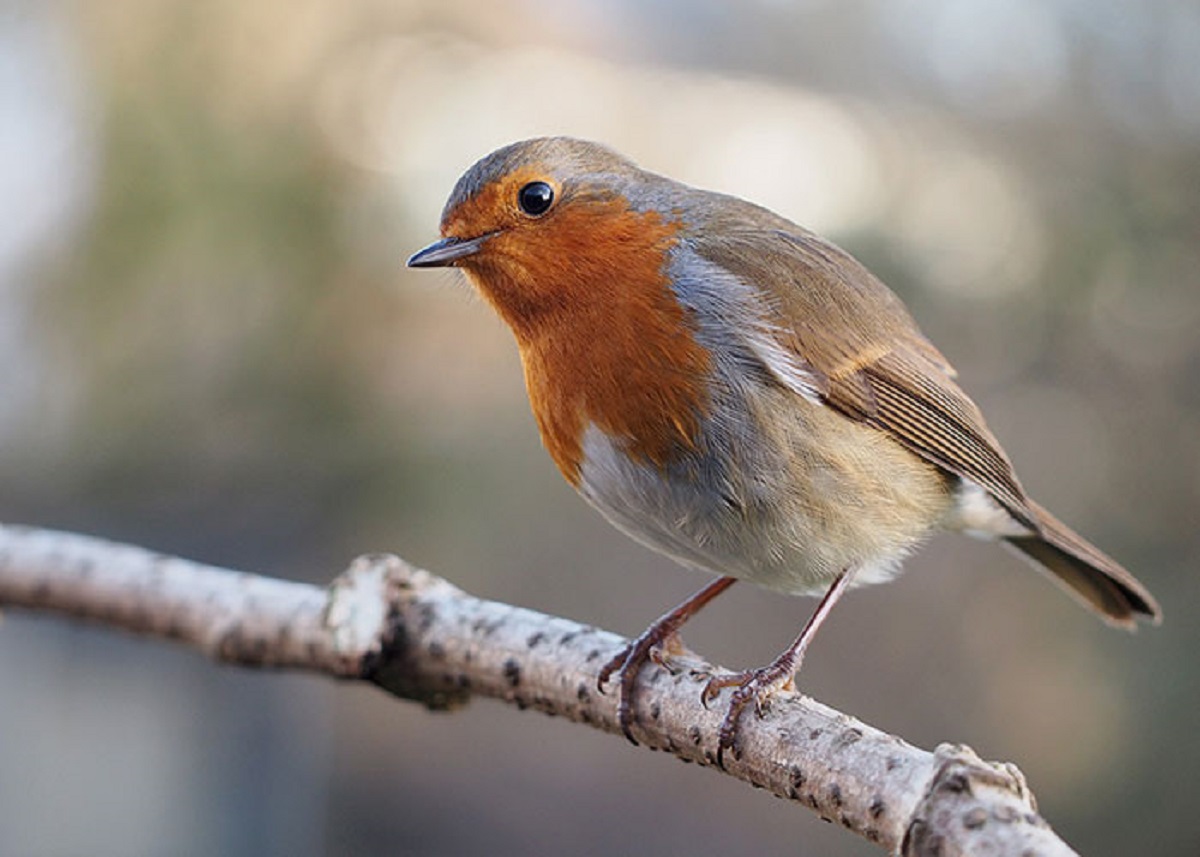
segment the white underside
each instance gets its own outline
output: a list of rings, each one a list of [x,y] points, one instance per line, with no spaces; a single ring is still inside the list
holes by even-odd
[[[944,528],[980,539],[993,540],[1003,537],[1029,535],[1029,529],[1019,522],[980,486],[964,478],[955,497],[955,503],[945,520]]]

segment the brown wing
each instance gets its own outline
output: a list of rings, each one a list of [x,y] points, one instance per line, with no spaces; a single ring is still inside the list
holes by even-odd
[[[979,410],[953,380],[954,370],[937,349],[924,337],[899,299],[861,264],[832,244],[800,229],[710,230],[691,244],[701,256],[758,287],[776,312],[777,338],[813,378],[821,399],[847,416],[885,431],[922,458],[983,488],[1017,519],[1038,532],[1037,519],[1005,453],[987,427]]]

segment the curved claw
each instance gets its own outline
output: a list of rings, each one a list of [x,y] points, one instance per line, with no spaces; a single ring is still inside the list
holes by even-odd
[[[652,657],[652,653],[662,640],[647,632],[628,644],[603,666],[598,675],[597,686],[601,693],[605,692],[604,687],[615,672],[618,679],[618,695],[617,718],[622,731],[626,738],[636,746],[638,743],[632,733],[633,713],[632,705],[633,689],[642,666]]]
[[[618,652],[600,671],[597,681],[597,687],[600,693],[605,694],[605,686],[615,671],[619,675],[617,719],[623,733],[628,740],[636,746],[637,742],[631,733],[632,715],[627,684],[631,687],[633,681],[626,681],[626,674],[632,672],[636,678],[636,669],[631,669],[635,645],[631,643]]]
[[[706,709],[710,707],[710,703],[716,700],[722,690],[728,687],[741,688],[755,677],[755,671],[748,670],[710,677],[706,683],[701,693],[701,702]]]
[[[605,686],[612,675],[615,672],[625,664],[633,647],[632,643],[623,648],[601,668],[597,677],[597,689],[601,694],[605,694]]]
[[[738,757],[736,746],[738,723],[742,713],[750,702],[754,702],[757,716],[762,717],[768,709],[770,697],[781,690],[794,687],[793,680],[794,673],[789,663],[776,663],[764,668],[714,678],[707,684],[703,693],[708,694],[712,685],[717,682],[717,693],[721,688],[732,686],[736,688],[730,699],[729,708],[718,731],[717,765],[724,768],[724,754],[727,749],[734,752],[734,758]]]

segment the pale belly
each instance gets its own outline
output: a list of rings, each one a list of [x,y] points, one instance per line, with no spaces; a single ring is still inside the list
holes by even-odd
[[[844,569],[856,567],[855,584],[884,581],[895,574],[903,557],[939,527],[953,504],[950,480],[878,430],[852,422],[827,408],[785,390],[768,388],[740,401],[724,420],[708,420],[696,451],[686,453],[663,471],[627,457],[620,439],[610,438],[593,426],[585,431],[579,491],[621,531],[685,564],[745,580],[788,594],[820,593]]]

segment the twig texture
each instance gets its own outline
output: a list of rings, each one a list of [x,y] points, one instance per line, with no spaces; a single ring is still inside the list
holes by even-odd
[[[441,579],[388,555],[362,557],[326,588],[231,571],[74,534],[0,524],[0,605],[50,612],[193,646],[215,659],[244,666],[287,668],[373,682],[393,694],[438,709],[455,708],[473,695],[488,696],[583,723],[619,736],[615,697],[596,691],[597,670],[627,641],[608,632],[509,605],[476,599]],[[899,855],[1073,855],[1042,819],[1019,771],[1012,765],[982,762],[968,747],[942,744],[932,754],[799,694],[779,694],[764,717],[745,716],[739,734],[739,756],[725,759],[726,773],[798,803]],[[635,735],[642,744],[715,769],[716,733],[724,713],[723,698],[706,710],[699,702],[704,677],[718,669],[688,652],[672,657],[671,670],[647,665],[637,685]]]

